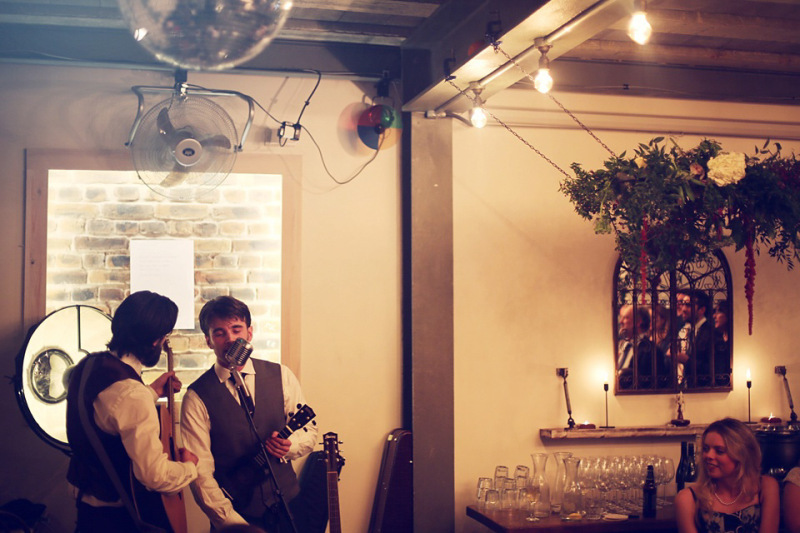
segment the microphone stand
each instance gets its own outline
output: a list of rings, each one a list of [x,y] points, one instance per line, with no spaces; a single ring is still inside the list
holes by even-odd
[[[240,399],[242,409],[246,416],[251,430],[257,441],[261,452],[265,458],[264,462],[273,486],[273,494],[280,503],[283,510],[294,533],[299,533],[282,491],[274,474],[270,459],[271,454],[269,454],[264,441],[260,438],[253,418],[254,406],[247,405],[246,399],[252,398],[249,394],[247,387],[235,366],[231,366],[229,369],[234,379],[234,384]]]

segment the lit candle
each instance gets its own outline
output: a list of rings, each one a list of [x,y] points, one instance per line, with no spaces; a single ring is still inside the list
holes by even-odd
[[[603,387],[606,392],[609,390],[609,382],[608,384],[609,376],[607,372],[606,372],[604,376],[604,380]]]
[[[762,423],[773,424],[780,424],[782,423],[782,419],[777,417],[774,417],[772,413],[770,413],[769,417],[762,417],[761,421]]]
[[[596,428],[595,424],[590,423],[587,419],[584,423],[580,424],[578,424],[577,428],[580,429],[594,429]]]
[[[751,372],[749,367],[746,372],[746,384],[748,388],[751,388],[752,384],[751,377]]]

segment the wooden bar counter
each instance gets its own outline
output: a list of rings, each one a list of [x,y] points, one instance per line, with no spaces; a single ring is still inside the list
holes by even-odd
[[[562,533],[566,532],[581,533],[651,532],[662,533],[677,533],[677,528],[674,513],[674,505],[668,505],[658,511],[656,518],[630,518],[626,520],[611,521],[602,519],[596,520],[562,521],[558,515],[552,515],[537,522],[526,521],[527,513],[522,511],[482,511],[471,505],[466,508],[467,516],[486,526],[492,531],[499,533]]]

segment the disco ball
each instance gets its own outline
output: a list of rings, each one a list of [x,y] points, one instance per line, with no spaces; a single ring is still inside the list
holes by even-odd
[[[159,60],[183,69],[192,70],[222,70],[231,68],[256,56],[267,46],[283,25],[288,16],[292,4],[292,0],[118,0],[121,11],[136,40]]]

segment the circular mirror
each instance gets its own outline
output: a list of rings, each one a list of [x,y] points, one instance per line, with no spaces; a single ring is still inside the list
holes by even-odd
[[[34,432],[49,444],[68,454],[70,450],[66,434],[66,398],[69,370],[88,353],[105,350],[111,335],[111,317],[99,309],[88,306],[75,305],[56,310],[30,329],[26,340],[17,357],[15,383],[17,399],[24,416]]]

